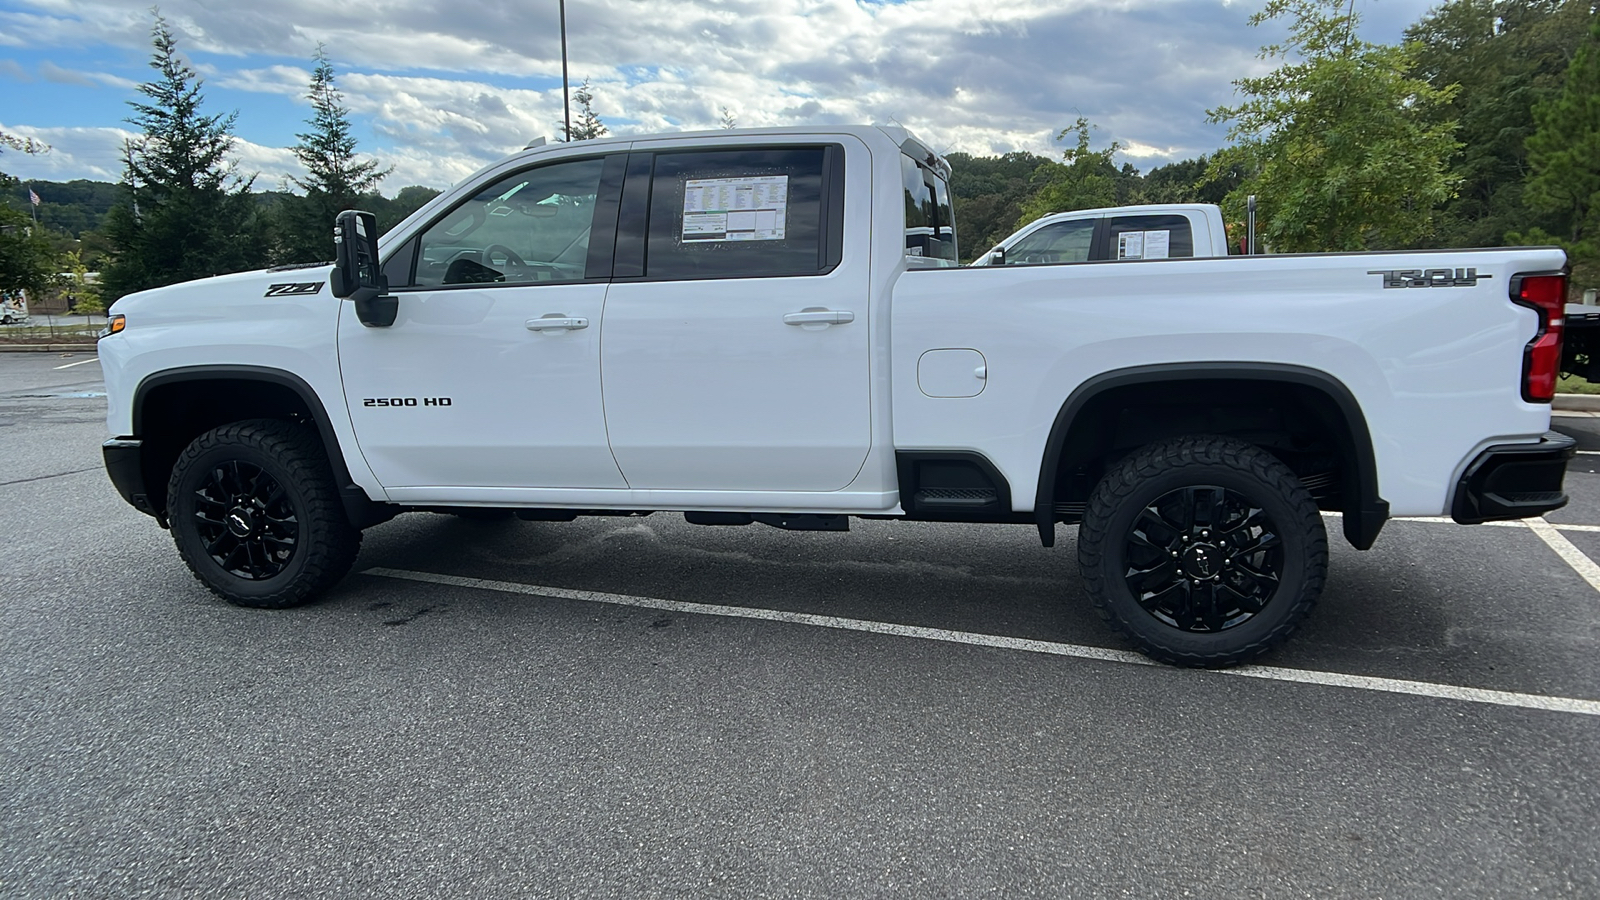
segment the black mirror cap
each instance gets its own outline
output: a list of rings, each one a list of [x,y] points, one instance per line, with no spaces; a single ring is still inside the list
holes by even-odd
[[[387,292],[387,281],[379,269],[376,218],[372,213],[355,210],[346,210],[338,214],[335,225],[336,261],[330,280],[333,294],[338,297],[355,299],[375,297]]]
[[[1006,249],[1002,246],[996,246],[991,252],[989,265],[996,266],[1001,266],[1006,265]]]

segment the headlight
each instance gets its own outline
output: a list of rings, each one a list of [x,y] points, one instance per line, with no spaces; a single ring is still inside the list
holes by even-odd
[[[98,338],[103,338],[120,333],[126,328],[125,316],[121,314],[116,314],[108,317],[106,328],[99,333]]]

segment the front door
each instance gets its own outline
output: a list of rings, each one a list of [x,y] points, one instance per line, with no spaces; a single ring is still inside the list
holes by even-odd
[[[611,182],[620,189],[621,156],[614,156],[615,177],[610,179],[605,158],[564,159],[494,178],[431,225],[405,251],[416,261],[405,285],[390,285],[400,304],[392,327],[365,328],[348,305],[340,317],[339,362],[360,451],[392,498],[403,500],[472,500],[480,488],[622,488],[626,485],[607,445],[600,386],[600,336],[610,250],[596,255],[604,271],[596,272],[589,250],[589,238],[599,209],[614,215],[614,203],[597,202]]]
[[[650,179],[647,233],[640,272],[624,274],[623,242],[618,241],[618,276],[608,291],[602,355],[606,418],[614,457],[634,490],[694,490],[821,492],[843,490],[859,473],[871,446],[867,236],[842,243],[844,146],[811,143],[735,149],[675,150],[656,153]],[[851,202],[870,201],[864,146],[853,160],[863,183],[852,185]],[[624,201],[623,221],[636,195],[631,179]]]

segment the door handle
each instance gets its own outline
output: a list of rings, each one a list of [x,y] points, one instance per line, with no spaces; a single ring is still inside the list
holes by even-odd
[[[854,321],[854,315],[852,311],[844,310],[833,310],[817,308],[809,308],[802,311],[784,315],[783,320],[785,324],[797,326],[812,324],[846,324]]]
[[[538,318],[531,318],[525,321],[525,326],[528,330],[537,332],[575,330],[587,328],[589,324],[588,319],[583,317],[570,317],[556,313],[551,313]]]

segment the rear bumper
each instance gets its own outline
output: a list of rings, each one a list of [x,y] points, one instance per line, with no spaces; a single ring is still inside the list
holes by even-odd
[[[143,447],[140,438],[120,437],[104,442],[102,448],[108,475],[121,496],[136,509],[148,515],[161,519],[149,500],[143,473]]]
[[[1492,446],[1481,453],[1465,470],[1456,488],[1451,514],[1457,523],[1476,524],[1488,521],[1531,518],[1565,506],[1569,500],[1563,486],[1567,463],[1576,450],[1576,440],[1551,431],[1537,443]]]

